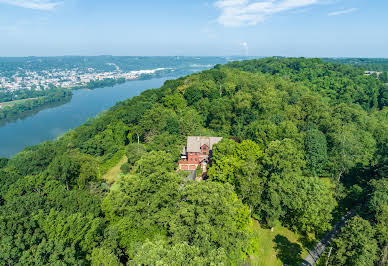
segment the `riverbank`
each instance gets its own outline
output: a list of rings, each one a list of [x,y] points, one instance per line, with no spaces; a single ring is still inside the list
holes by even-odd
[[[52,104],[56,106],[60,103],[64,104],[70,100],[72,95],[71,91],[84,89],[91,90],[102,88],[111,87],[131,81],[140,80],[149,80],[153,78],[152,76],[148,75],[142,75],[135,79],[130,79],[126,80],[125,78],[97,80],[91,81],[87,84],[83,86],[74,87],[70,88],[55,88],[40,92],[44,92],[47,94],[42,96],[38,97],[29,98],[10,101],[0,103],[0,127],[5,125],[6,123],[11,122],[17,121],[19,119],[23,119],[29,116],[33,115],[42,110],[53,107]],[[57,92],[61,91],[61,93]]]
[[[38,97],[34,97],[32,98],[23,99],[17,100],[4,102],[0,102],[0,109],[5,107],[7,106],[11,107],[18,103],[20,103],[30,100],[34,100],[40,98]]]
[[[54,139],[66,132],[84,123],[89,119],[94,117],[103,111],[108,109],[118,102],[139,95],[143,90],[161,87],[166,80],[178,77],[170,77],[156,78],[145,80],[134,80],[130,81],[110,87],[106,87],[93,90],[77,90],[71,91],[73,94],[70,100],[59,105],[55,106],[49,106],[35,113],[25,113],[26,117],[22,117],[6,123],[0,126],[0,157],[10,157],[19,152],[25,147],[38,144],[45,141]]]
[[[45,96],[35,98],[31,98],[18,100],[7,102],[1,104],[0,115],[0,123],[11,119],[12,120],[17,119],[19,115],[21,117],[25,113],[32,112],[45,106],[53,103],[64,102],[70,99],[72,95],[71,90],[65,89],[50,89]]]

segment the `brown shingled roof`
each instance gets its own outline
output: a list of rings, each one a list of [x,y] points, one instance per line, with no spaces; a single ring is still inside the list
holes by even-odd
[[[222,140],[222,137],[217,137],[199,136],[188,136],[187,141],[187,152],[201,152],[200,147],[205,144],[209,147],[210,150],[212,150],[213,145],[217,143]]]

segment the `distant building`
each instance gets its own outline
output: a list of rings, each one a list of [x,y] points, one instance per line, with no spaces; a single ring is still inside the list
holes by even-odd
[[[378,76],[383,72],[373,71],[366,71],[365,70],[364,75],[368,76],[374,74],[376,74]]]
[[[200,165],[202,166],[203,172],[206,172],[206,168],[210,158],[213,147],[213,145],[217,143],[222,140],[222,137],[193,136],[189,136],[187,139],[187,145],[183,148],[181,156],[181,160],[179,162],[179,169],[188,171],[191,170],[196,170],[197,166]]]

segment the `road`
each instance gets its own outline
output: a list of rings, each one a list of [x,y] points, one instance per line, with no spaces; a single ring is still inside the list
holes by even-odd
[[[323,253],[325,249],[331,242],[340,231],[343,226],[344,226],[346,221],[350,219],[354,216],[356,212],[356,208],[354,208],[343,216],[340,221],[338,221],[331,231],[326,234],[316,245],[309,253],[302,263],[302,266],[312,266],[316,263]]]

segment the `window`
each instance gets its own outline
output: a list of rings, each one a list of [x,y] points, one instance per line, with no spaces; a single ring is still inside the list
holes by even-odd
[[[192,161],[193,161],[193,158],[189,159]]]
[[[206,146],[203,146],[203,151],[206,151]]]
[[[195,158],[195,161],[197,161],[197,158]]]

